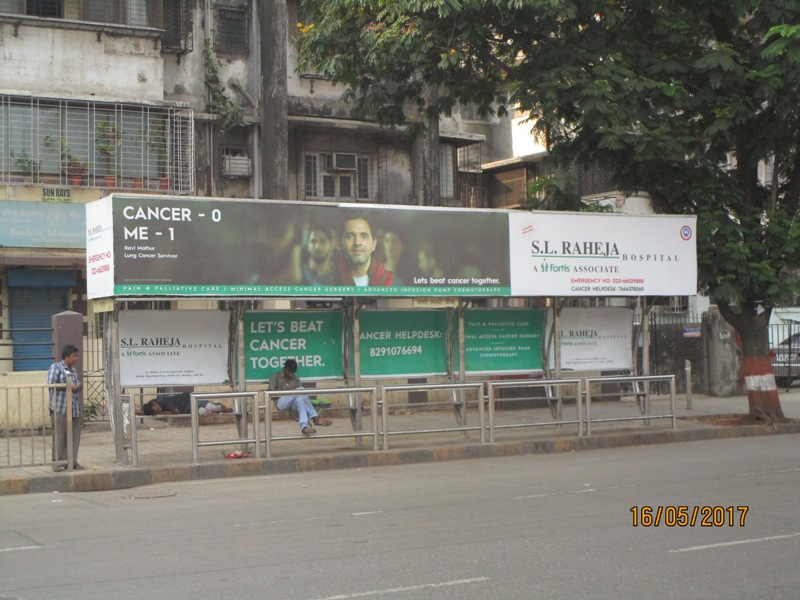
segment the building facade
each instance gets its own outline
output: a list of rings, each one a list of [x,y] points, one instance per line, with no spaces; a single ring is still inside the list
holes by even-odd
[[[401,128],[386,130],[342,100],[343,89],[313,74],[296,70],[297,3],[244,0],[0,0],[0,289],[0,373],[46,369],[55,351],[49,345],[50,316],[65,309],[83,313],[91,326],[94,311],[86,300],[86,264],[83,204],[114,192],[247,198],[276,198],[314,202],[355,202],[457,206],[490,206],[481,164],[509,156],[509,121],[478,118],[468,112],[428,123],[428,135],[417,139]]]

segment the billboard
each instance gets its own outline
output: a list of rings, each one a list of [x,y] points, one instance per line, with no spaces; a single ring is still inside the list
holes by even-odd
[[[400,206],[192,198],[114,194],[87,206],[87,264],[89,297],[131,296],[304,297],[380,296],[447,297],[690,295],[696,293],[695,217],[636,216]]]
[[[397,310],[395,311],[361,311],[359,318],[360,369],[363,377],[374,377],[400,375],[407,376],[426,376],[447,374],[447,328],[448,316],[446,310]]]
[[[338,311],[253,311],[244,314],[245,366],[245,377],[247,381],[268,381],[272,374],[281,369],[286,359],[295,359],[298,364],[298,376],[302,379],[329,379],[342,377],[343,335],[343,322],[342,313]]]
[[[230,381],[228,370],[228,343],[230,315],[226,312],[198,310],[184,311],[126,310],[119,313],[119,362],[121,383],[122,387],[147,387],[163,385],[197,385],[226,383]]]
[[[561,370],[586,371],[619,370],[633,370],[633,327],[634,309],[619,307],[590,307],[586,308],[566,307],[560,311],[561,343]],[[550,369],[554,368],[554,353],[550,351],[549,360]],[[547,324],[548,335],[550,335],[553,324],[551,317]]]
[[[696,216],[630,215],[597,213],[515,212],[509,215],[510,239],[512,262],[511,284],[514,295],[533,296],[654,296],[693,295],[697,294]]]
[[[530,373],[542,370],[543,362],[542,339],[545,316],[545,311],[541,309],[472,309],[464,312],[465,362],[465,374],[522,373]],[[455,371],[459,370],[459,358],[455,356]]]

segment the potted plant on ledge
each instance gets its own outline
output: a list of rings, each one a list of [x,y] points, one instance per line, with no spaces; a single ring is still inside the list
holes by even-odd
[[[30,182],[35,182],[38,178],[41,167],[41,161],[36,160],[29,156],[27,152],[23,150],[21,153],[17,154],[12,150],[9,155],[14,159],[14,171],[20,174]]]
[[[83,179],[88,174],[88,164],[82,161],[79,157],[70,155],[67,160],[65,171],[71,185],[78,186],[82,185]]]
[[[116,169],[117,147],[122,145],[123,136],[123,132],[120,126],[108,123],[104,121],[98,121],[96,124],[96,149],[106,166],[106,187],[116,187]]]

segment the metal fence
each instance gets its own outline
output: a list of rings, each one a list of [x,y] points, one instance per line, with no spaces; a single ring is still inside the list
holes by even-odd
[[[684,375],[686,360],[691,361],[692,388],[697,389],[705,389],[707,380],[702,315],[691,313],[671,313],[655,312],[649,314],[649,375],[676,375],[677,392],[685,392],[687,388]],[[643,373],[644,351],[637,343],[636,360],[639,373]],[[655,389],[661,393],[668,393],[667,382],[658,382]],[[636,322],[637,333],[641,331],[641,322]]]
[[[794,380],[800,379],[800,322],[786,321],[782,323],[770,325],[769,339],[772,358],[775,359],[777,353],[780,357],[779,364],[773,364],[776,382],[779,388],[789,388]]]
[[[42,384],[40,385],[29,385],[7,386],[0,388],[0,468],[8,468],[50,465],[54,466],[62,465],[71,471],[75,462],[73,456],[71,420],[72,402],[72,393],[65,384],[55,385]],[[67,405],[67,460],[56,461],[53,455],[52,436],[53,432],[49,414],[49,397],[50,389],[65,389]]]

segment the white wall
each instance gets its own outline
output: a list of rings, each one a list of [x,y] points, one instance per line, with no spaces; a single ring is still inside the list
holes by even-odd
[[[163,99],[163,60],[153,40],[128,36],[116,37],[107,33],[102,34],[98,42],[98,32],[25,26],[20,26],[16,37],[12,25],[3,24],[0,48],[0,75],[4,93],[28,95],[90,99],[98,101],[153,102]]]

